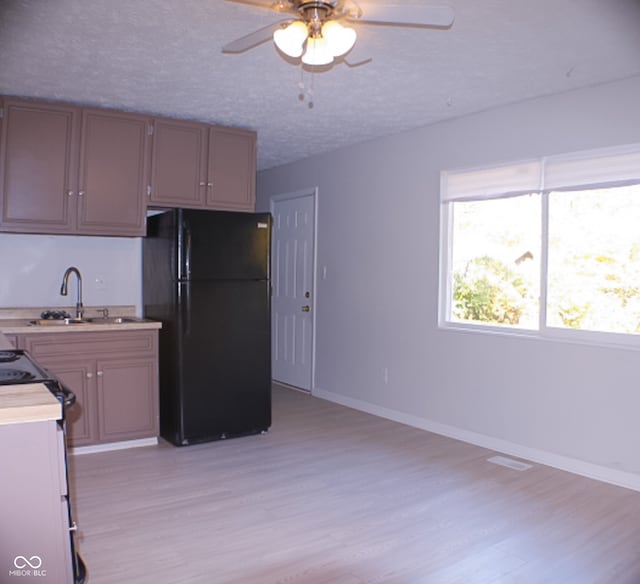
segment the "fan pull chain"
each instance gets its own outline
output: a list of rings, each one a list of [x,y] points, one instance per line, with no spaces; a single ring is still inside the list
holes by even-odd
[[[300,70],[300,80],[297,85],[299,90],[298,98],[301,103],[307,100],[307,106],[309,109],[313,109],[315,104],[313,100],[315,79],[315,75],[312,71],[311,76],[311,84],[306,89],[305,93],[304,69],[301,65]]]
[[[299,91],[298,97],[299,101],[303,102],[305,98],[304,91],[304,70],[302,66],[300,66],[300,79],[297,85],[298,85]]]

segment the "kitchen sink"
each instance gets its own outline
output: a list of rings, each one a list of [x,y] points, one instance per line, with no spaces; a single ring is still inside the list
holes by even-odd
[[[29,325],[36,326],[55,326],[76,325],[89,323],[90,319],[65,318],[63,319],[41,319],[33,320],[29,321]]]
[[[96,317],[87,319],[87,322],[94,324],[123,324],[128,323],[139,322],[140,319],[133,317]]]
[[[54,319],[41,319],[28,321],[30,326],[68,326],[86,324],[101,324],[108,325],[132,323],[141,321],[141,319],[134,317],[97,317],[81,319],[74,318]]]

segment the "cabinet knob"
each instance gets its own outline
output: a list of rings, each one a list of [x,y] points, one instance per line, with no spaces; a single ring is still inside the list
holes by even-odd
[[[213,187],[213,183],[212,182],[208,182],[207,185],[209,188]]]
[[[97,371],[96,375],[99,377],[102,377],[104,374],[104,372],[102,371]]]
[[[79,191],[78,194],[78,196],[83,196],[85,195],[85,191]]]
[[[70,197],[74,195],[74,191],[72,190],[68,190],[66,194]]]
[[[91,379],[93,377],[93,373],[91,372],[87,372],[86,374],[86,378],[89,379]]]
[[[201,187],[207,186],[207,183],[205,182],[201,182],[199,183]]]

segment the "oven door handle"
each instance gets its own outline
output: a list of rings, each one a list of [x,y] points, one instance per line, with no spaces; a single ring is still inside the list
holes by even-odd
[[[61,403],[65,409],[65,410],[73,406],[76,402],[76,396],[74,392],[59,381],[55,380],[55,387],[53,391],[55,396]]]

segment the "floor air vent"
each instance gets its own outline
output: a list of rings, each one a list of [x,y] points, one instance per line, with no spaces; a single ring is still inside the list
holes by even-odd
[[[527,464],[513,459],[502,456],[494,456],[486,460],[495,464],[510,468],[511,469],[519,471],[524,471],[532,468],[532,464]]]

